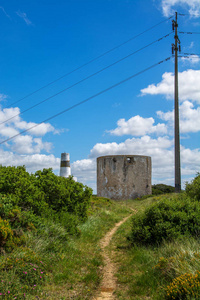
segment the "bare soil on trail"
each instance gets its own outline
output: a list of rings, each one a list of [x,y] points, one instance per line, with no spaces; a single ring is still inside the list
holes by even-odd
[[[96,293],[96,295],[91,299],[96,300],[108,300],[115,299],[114,292],[116,289],[116,279],[114,276],[115,272],[116,274],[115,266],[112,262],[109,256],[108,251],[106,248],[109,244],[113,236],[117,230],[119,226],[123,224],[131,215],[118,222],[100,241],[100,246],[102,250],[102,253],[104,264],[102,271],[103,278],[99,288]]]

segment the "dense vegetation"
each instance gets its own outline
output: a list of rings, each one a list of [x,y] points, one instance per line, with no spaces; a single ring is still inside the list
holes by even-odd
[[[160,201],[157,202],[145,210],[142,215],[140,214],[136,215],[134,219],[133,218],[132,230],[130,238],[132,244],[151,245],[156,245],[160,244],[164,241],[170,241],[182,236],[191,236],[196,238],[200,238],[200,206],[198,202],[182,196],[177,199],[175,198],[170,199],[164,198]]]
[[[73,178],[64,179],[54,175],[51,169],[39,171],[34,174],[29,174],[24,167],[0,167],[0,299],[73,299],[82,300],[91,298],[100,281],[101,275],[100,268],[103,264],[98,240],[118,221],[130,214],[130,210],[121,203],[116,203],[107,198],[91,197],[92,190],[82,184],[74,182]]]
[[[161,196],[153,197],[146,200],[137,200],[138,206],[141,205],[142,209],[134,216],[131,222],[131,233],[128,234],[128,239],[131,249],[127,255],[129,262],[128,266],[130,269],[130,261],[132,261],[134,268],[142,274],[134,278],[134,287],[130,288],[130,293],[132,297],[139,294],[146,295],[150,293],[153,299],[183,299],[200,299],[200,244],[199,240],[200,234],[200,173],[195,178],[191,183],[187,183],[185,192],[178,195],[172,194]],[[150,205],[145,207],[143,201],[148,201]],[[138,202],[143,202],[143,205]],[[141,299],[139,297],[134,299]]]
[[[169,185],[163,184],[156,184],[152,186],[152,195],[159,195],[169,193],[173,193],[175,192],[175,188]]]
[[[99,244],[99,240],[115,223],[130,213],[130,206],[135,212],[134,217],[125,223],[118,231],[113,241],[113,252],[118,268],[118,280],[116,297],[121,300],[127,299],[134,299],[139,300],[148,298],[153,300],[166,299],[200,299],[200,210],[199,206],[200,196],[200,174],[190,183],[186,183],[186,190],[179,195],[173,193],[164,185],[155,188],[165,194],[156,193],[157,196],[127,201],[123,203],[115,202],[105,198],[93,197],[91,189],[79,183],[74,182],[73,178],[66,179],[55,176],[51,169],[39,171],[34,174],[29,174],[24,167],[0,167],[0,299],[74,299],[78,300],[91,299],[95,290],[100,283],[102,260]]]
[[[56,176],[51,169],[45,169],[34,174],[29,174],[24,167],[1,167],[0,168],[0,249],[1,253],[0,268],[1,277],[0,288],[0,295],[7,299],[13,299],[14,296],[19,299],[29,293],[34,294],[46,279],[49,270],[47,266],[41,258],[45,253],[57,253],[66,246],[70,234],[77,236],[80,232],[77,226],[82,222],[86,221],[88,214],[88,208],[91,200],[92,190],[88,187],[74,181],[72,177],[66,179]],[[38,253],[28,246],[31,239],[39,241],[42,237],[46,242]]]

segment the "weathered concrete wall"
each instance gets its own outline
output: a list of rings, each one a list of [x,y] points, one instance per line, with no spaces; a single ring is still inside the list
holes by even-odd
[[[106,197],[117,200],[133,199],[141,196],[150,194],[152,193],[151,184],[151,157],[146,156],[132,155],[117,155],[115,156],[104,156],[97,158],[97,195],[101,197]]]

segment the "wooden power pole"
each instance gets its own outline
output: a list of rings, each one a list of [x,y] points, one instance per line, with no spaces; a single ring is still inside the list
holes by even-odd
[[[174,140],[175,148],[174,146],[175,160],[175,192],[179,193],[181,190],[181,180],[180,159],[180,145],[179,124],[179,109],[178,88],[178,52],[180,52],[180,41],[178,37],[178,30],[177,15],[177,11],[175,14],[175,20],[172,21],[172,26],[175,33],[174,37],[175,41],[173,45],[172,43],[172,53],[175,54],[175,64],[174,85]]]

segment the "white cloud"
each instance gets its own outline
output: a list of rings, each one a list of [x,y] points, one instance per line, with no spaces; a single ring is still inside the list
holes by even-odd
[[[187,9],[188,10],[189,8],[189,13],[191,16],[195,16],[198,17],[200,13],[200,1],[198,0],[162,0],[161,3],[162,9],[164,16],[168,17],[172,15],[175,11],[176,10],[177,12],[177,7],[182,7]]]
[[[117,123],[118,127],[112,130],[106,131],[113,135],[121,136],[123,135],[127,135],[140,136],[153,133],[160,134],[165,134],[167,133],[167,129],[165,125],[166,124],[160,124],[154,125],[155,121],[152,117],[150,118],[142,118],[142,117],[138,115],[133,117],[126,121],[125,119],[121,119],[117,121]]]
[[[1,124],[1,123],[7,121],[7,122],[5,123],[7,124],[14,123],[12,122],[16,122],[18,121],[19,123],[20,119],[19,115],[20,113],[20,109],[17,107],[13,108],[12,106],[11,108],[7,108],[0,110],[0,126]],[[8,121],[6,120],[10,120]]]
[[[8,138],[12,138],[13,136],[18,135],[8,143],[4,145],[16,153],[21,154],[26,154],[39,153],[44,150],[44,151],[48,152],[51,150],[52,144],[48,142],[43,142],[41,136],[43,137],[45,135],[49,132],[56,134],[60,132],[54,128],[50,123],[43,123],[39,125],[36,123],[23,121],[19,115],[20,111],[21,110],[17,107],[0,110],[0,136],[2,142]],[[21,135],[20,132],[28,129],[34,126],[36,126],[25,134]],[[37,138],[32,137],[37,135]],[[10,120],[6,122],[6,120]]]
[[[33,135],[40,136],[42,136],[49,132],[54,132],[55,130],[53,126],[51,124],[47,123],[41,123],[39,126],[37,123],[21,121],[20,119],[20,121],[16,121],[15,124],[16,127],[22,130],[26,130],[33,127],[35,128],[29,130],[29,133]]]
[[[4,166],[20,166],[25,165],[28,172],[34,172],[40,169],[47,168],[53,168],[53,170],[59,170],[60,164],[60,159],[51,154],[51,155],[38,154],[26,155],[22,155],[16,154],[10,151],[3,151],[1,148],[0,153],[0,163]]]
[[[31,122],[27,122],[22,120],[20,116],[20,109],[17,107],[13,108],[13,107],[9,108],[5,108],[7,109],[0,110],[0,128],[3,126],[12,126],[18,129],[22,130],[26,130],[32,127],[35,127],[29,131],[31,135],[41,136],[45,135],[47,132],[51,132],[58,133],[53,126],[49,123],[41,123],[39,126],[37,123]]]
[[[196,149],[192,150],[188,148],[182,147],[181,148],[181,161],[187,171],[186,175],[188,174],[192,174],[193,171],[193,174],[199,172],[200,166],[200,149]]]
[[[18,107],[12,108],[13,107],[1,110],[0,111],[0,135],[11,137],[10,133],[9,135],[3,134],[3,131],[5,131],[5,128],[14,129],[15,131],[13,135],[18,133],[19,131],[18,129],[22,130],[26,130],[32,127],[35,127],[28,132],[32,135],[41,136],[43,136],[49,132],[57,133],[57,130],[49,123],[44,123],[38,124],[33,122],[29,122],[23,121],[19,115],[20,114],[20,110]]]
[[[19,133],[15,128],[8,126],[4,125],[0,125],[0,135],[6,138],[9,138]]]
[[[180,132],[182,133],[199,132],[200,130],[200,107],[198,107],[195,109],[193,104],[189,101],[184,101],[180,106]],[[174,111],[170,111],[165,113],[161,111],[158,111],[157,114],[161,119],[168,122],[168,128],[169,126],[173,127],[174,117]]]
[[[179,99],[182,101],[186,100],[190,100],[195,101],[200,104],[200,70],[194,70],[190,69],[179,73]],[[171,73],[166,72],[162,76],[162,81],[156,85],[157,84],[152,84],[148,86],[148,87],[141,90],[142,95],[146,95],[148,94],[153,95],[157,95],[159,94],[164,95],[169,99],[173,99],[174,95],[174,75]]]
[[[72,166],[73,169],[77,171],[76,172],[82,171],[93,170],[94,168],[93,163],[94,163],[93,159],[84,159],[82,160],[78,160],[73,163]]]
[[[164,149],[166,149],[172,147],[173,143],[168,137],[158,137],[157,139],[153,139],[148,136],[144,136],[140,138],[136,138],[128,139],[123,142],[118,144],[117,142],[103,144],[101,143],[97,143],[90,152],[90,158],[93,158],[104,155],[122,154],[139,155],[148,155],[146,156],[156,155],[160,156],[162,158],[163,153]]]
[[[21,12],[19,9],[16,13],[19,17],[23,19],[27,25],[32,25],[32,23],[28,18],[26,13],[25,12]]]
[[[34,138],[29,135],[18,135],[14,140],[11,148],[12,148],[13,151],[19,154],[26,154],[39,153],[43,150],[47,151],[45,152],[50,152],[52,144],[48,142],[43,142],[41,138]]]
[[[78,178],[78,181],[84,183],[82,184],[86,184],[90,183],[90,185],[93,189],[95,188],[96,180],[96,159],[94,158],[92,159],[88,159],[78,160],[72,163],[71,167],[72,171],[72,174]]]

